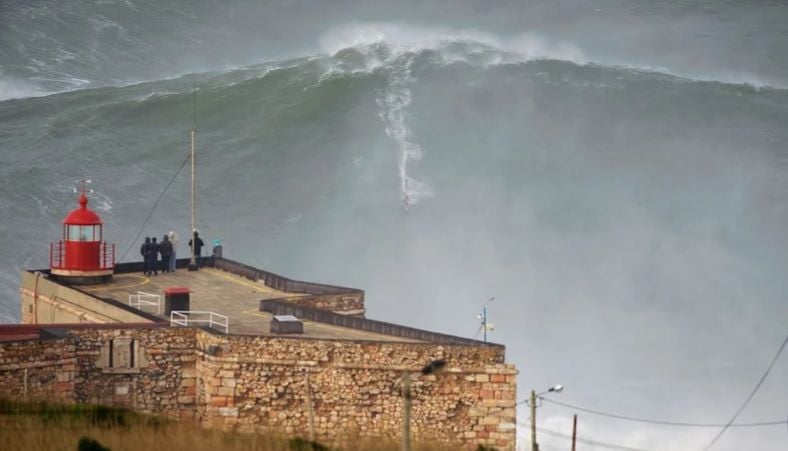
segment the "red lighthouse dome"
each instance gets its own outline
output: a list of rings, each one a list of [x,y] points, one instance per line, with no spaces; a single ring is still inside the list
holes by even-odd
[[[50,268],[52,274],[71,283],[96,283],[106,281],[112,277],[114,265],[114,244],[109,244],[103,241],[103,227],[101,219],[98,214],[87,208],[88,200],[83,189],[79,199],[80,206],[69,213],[63,221],[63,232],[61,241],[51,243],[50,252]]]

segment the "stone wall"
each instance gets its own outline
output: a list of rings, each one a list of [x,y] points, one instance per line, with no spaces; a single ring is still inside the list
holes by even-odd
[[[85,327],[70,330],[65,338],[0,343],[0,396],[16,398],[42,398],[119,405],[182,419],[193,419],[203,424],[246,430],[276,430],[307,436],[311,409],[316,439],[331,442],[343,439],[342,434],[399,438],[402,428],[402,376],[409,373],[413,395],[412,432],[415,438],[464,442],[472,449],[478,442],[512,450],[515,442],[516,369],[503,363],[503,347],[310,339],[302,337],[226,336],[192,328],[127,328],[105,329]],[[424,376],[418,371],[433,359],[445,359],[448,367],[441,374]]]
[[[73,400],[74,386],[74,375],[77,369],[75,346],[72,340],[61,339],[45,341],[34,340],[14,342],[0,343],[0,396],[15,399],[34,399],[51,400],[61,402],[68,402]]]
[[[512,365],[496,363],[502,360],[503,347],[316,340],[270,337],[227,337],[203,333],[198,336],[198,345],[203,355],[198,364],[198,371],[203,377],[201,395],[205,404],[202,420],[208,424],[236,425],[243,429],[276,429],[307,436],[309,429],[309,400],[306,377],[308,373],[316,437],[320,440],[335,440],[338,433],[399,438],[402,430],[402,411],[401,380],[406,372],[412,379],[413,403],[412,432],[415,438],[488,444],[506,449],[513,448],[515,436],[516,370]],[[446,359],[448,368],[442,374],[422,376],[418,370],[433,359]]]
[[[78,375],[74,384],[74,400],[85,402],[125,406],[142,412],[155,413],[181,419],[194,418],[196,411],[196,354],[194,350],[195,336],[198,330],[193,328],[160,328],[158,329],[98,330],[90,329],[75,331],[73,339],[77,346]],[[122,358],[124,354],[128,356],[126,360]]]
[[[62,338],[0,343],[0,396],[18,399],[39,399],[69,402],[84,402],[122,406],[145,412],[161,414],[177,418],[193,418],[196,406],[195,395],[196,378],[194,345],[196,329],[154,328],[138,328],[106,329],[84,328],[70,330],[69,336]]]

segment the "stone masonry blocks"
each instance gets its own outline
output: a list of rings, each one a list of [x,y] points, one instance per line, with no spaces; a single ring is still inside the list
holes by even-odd
[[[20,399],[54,399],[64,402],[93,402],[121,406],[203,424],[241,430],[277,430],[294,434],[307,434],[311,410],[318,440],[331,443],[353,435],[399,439],[402,427],[402,376],[408,372],[411,379],[412,409],[411,428],[414,438],[465,443],[470,449],[479,444],[492,444],[503,449],[514,449],[516,430],[516,368],[503,363],[503,348],[497,346],[326,340],[292,337],[216,335],[193,328],[108,329],[72,329],[65,338],[0,343],[0,397]],[[122,370],[111,368],[102,353],[110,339],[133,344],[141,358],[131,362],[139,366]],[[438,375],[422,376],[419,369],[437,357],[447,360],[447,369]],[[215,345],[222,352],[209,354],[206,350]]]

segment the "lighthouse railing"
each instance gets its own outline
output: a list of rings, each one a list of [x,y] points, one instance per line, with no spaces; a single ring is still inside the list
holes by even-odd
[[[63,241],[56,242],[50,242],[50,268],[60,268],[64,267],[64,250]]]
[[[93,258],[86,262],[84,259],[77,257],[77,260],[67,264],[66,253],[67,242],[62,241],[50,242],[50,268],[59,269],[88,270],[109,270],[114,268],[115,264],[115,244],[103,241],[98,244],[98,250],[94,247],[92,252]],[[80,246],[88,245],[93,246],[97,244],[94,242],[83,243],[79,242]],[[77,255],[82,253],[78,251]]]
[[[114,268],[115,264],[115,244],[104,241],[101,245],[101,263],[102,269],[109,269]]]

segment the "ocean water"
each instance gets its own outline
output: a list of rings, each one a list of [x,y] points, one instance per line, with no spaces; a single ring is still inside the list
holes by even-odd
[[[470,337],[477,333],[480,307],[492,295],[490,340],[506,344],[508,360],[520,368],[519,397],[560,382],[568,388],[554,400],[613,413],[674,421],[725,423],[750,393],[788,331],[788,7],[784,2],[640,1],[453,3],[163,2],[132,0],[97,2],[3,2],[0,6],[0,225],[0,322],[18,322],[18,270],[47,267],[49,242],[59,238],[62,218],[76,205],[75,180],[91,178],[90,204],[105,220],[105,234],[124,261],[138,260],[136,235],[153,204],[173,176],[141,236],[189,232],[189,171],[177,172],[188,153],[193,118],[198,130],[198,226],[207,240],[221,239],[226,256],[292,277],[366,289],[369,317]],[[702,449],[720,428],[679,428],[627,422],[580,413],[580,438],[641,449],[677,450]],[[786,420],[788,356],[783,355],[739,420],[744,422]],[[783,426],[729,429],[712,449],[788,449],[788,434]],[[542,449],[564,449],[568,441],[548,431],[570,432],[572,410],[546,403],[538,410]],[[526,410],[520,412],[523,450],[528,447]]]

